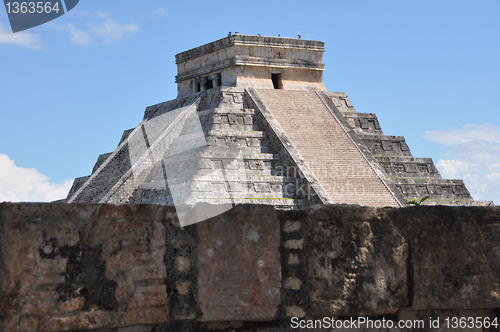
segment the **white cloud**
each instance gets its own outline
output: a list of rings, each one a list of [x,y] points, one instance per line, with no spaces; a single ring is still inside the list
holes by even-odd
[[[463,179],[474,198],[478,200],[493,200],[496,204],[500,204],[500,128],[491,123],[487,123],[482,125],[467,124],[461,128],[457,128],[446,130],[427,131],[424,135],[424,137],[434,142],[448,146],[449,149],[444,158],[439,160],[437,166],[443,177]]]
[[[79,45],[88,45],[92,43],[93,41],[89,33],[84,31],[77,28],[72,24],[68,22],[67,27],[67,28],[71,34],[70,39],[74,42]]]
[[[48,202],[60,199],[65,198],[72,184],[71,180],[66,181],[62,184],[55,184],[50,182],[48,177],[42,174],[35,169],[19,167],[6,155],[0,153],[0,202],[4,201],[15,202]]]
[[[82,46],[90,45],[100,40],[107,44],[112,44],[126,37],[138,32],[140,30],[138,25],[134,23],[130,24],[121,24],[110,18],[106,13],[98,12],[81,11],[71,14],[76,17],[81,16],[93,22],[87,22],[86,26],[82,27],[73,22],[62,25],[55,23],[50,24],[59,31],[68,31],[70,35],[70,40],[76,44]]]
[[[72,9],[68,14],[72,16],[90,16],[94,13],[90,12],[92,11],[86,10]]]
[[[90,28],[91,32],[103,38],[107,44],[111,44],[119,40],[128,35],[138,32],[139,28],[137,24],[132,24],[122,25],[108,17],[105,13],[99,13],[99,16],[105,21],[98,25],[91,24]]]
[[[428,131],[423,135],[427,138],[432,141],[450,146],[466,143],[472,141],[483,141],[491,143],[500,143],[500,128],[495,127],[492,123],[487,123],[482,125],[466,124],[462,128],[445,130]]]
[[[82,46],[93,44],[95,38],[101,39],[105,44],[112,44],[126,37],[138,32],[140,30],[138,25],[134,23],[128,24],[122,24],[112,19],[106,14],[101,12],[77,11],[72,11],[71,14],[76,17],[78,16],[87,17],[95,19],[96,16],[100,18],[100,23],[87,23],[87,28],[78,28],[74,23],[69,23],[62,25],[55,23],[51,23],[51,26],[61,31],[68,31],[70,35],[70,40],[75,43]],[[4,43],[13,44],[33,49],[45,49],[39,37],[27,31],[19,32],[15,34],[8,30],[4,24],[0,20],[0,44]],[[154,13],[161,15],[169,15],[164,9],[160,7]]]
[[[157,8],[154,12],[155,14],[163,16],[167,16],[169,15],[167,11],[164,8],[161,7]]]
[[[31,33],[26,31],[15,33],[13,33],[7,29],[0,20],[0,44],[5,43],[9,44],[13,44],[24,47],[39,50],[44,48],[39,37]]]

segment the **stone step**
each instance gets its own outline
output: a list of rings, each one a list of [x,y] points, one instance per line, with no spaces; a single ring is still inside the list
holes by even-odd
[[[406,199],[419,199],[428,195],[433,200],[473,200],[470,194],[462,180],[444,179],[394,179],[396,185],[402,192]]]
[[[127,139],[130,134],[135,128],[132,128],[124,131],[120,140],[118,144],[119,147],[120,145],[123,141]]]
[[[343,112],[344,117],[354,130],[359,133],[364,134],[383,134],[382,130],[377,118],[376,114],[372,113]]]
[[[211,140],[220,138],[220,139],[258,139],[262,140],[265,135],[262,131],[258,131],[250,130],[246,131],[216,130],[207,130],[209,131],[192,134],[182,134],[173,140],[172,144],[189,144],[193,141],[201,140],[205,140],[207,143]],[[252,142],[251,140],[247,142]]]
[[[249,115],[254,116],[255,114],[255,109],[251,108],[226,108],[214,107],[216,108],[207,109],[200,111],[197,112],[200,117],[214,114],[223,115],[235,114],[238,115]]]
[[[378,157],[377,159],[387,173],[392,178],[430,178],[441,179],[441,176],[438,170],[435,166],[431,158],[398,157]]]
[[[202,163],[212,160],[227,160],[229,162],[234,159],[239,155],[244,161],[280,161],[279,155],[270,153],[260,152],[256,152],[249,149],[241,150],[233,150],[221,149],[211,146],[190,150],[184,150],[178,153],[167,156],[163,161],[168,164],[190,161],[194,162],[199,160]],[[200,168],[212,168],[212,164],[208,164]]]
[[[346,94],[347,93],[341,92],[327,92],[328,97],[330,98],[337,109],[342,113],[347,112],[349,113],[356,112],[353,105]]]
[[[261,129],[256,123],[254,124],[243,125],[239,124],[230,124],[210,123],[205,123],[201,125],[204,132],[218,131],[216,132],[244,132],[261,131]]]
[[[429,199],[422,203],[422,205],[430,205],[459,206],[492,206],[494,205],[492,201],[482,201],[468,200],[438,199]]]
[[[206,136],[221,137],[228,137],[249,138],[262,138],[266,135],[262,132],[264,131],[256,130],[238,131],[226,130],[210,130],[206,132],[205,133]]]
[[[262,191],[264,190],[257,191],[251,186],[246,190],[240,190],[232,184],[219,183],[211,186],[211,191],[195,190],[186,190],[181,186],[172,186],[175,196],[174,200],[170,190],[163,188],[137,188],[135,194],[136,198],[141,196],[141,201],[161,200],[168,202],[181,202],[188,203],[197,201],[200,202],[208,202],[214,200],[223,201],[227,202],[233,199],[245,200],[245,199],[268,200],[286,200],[303,199],[294,193],[281,190],[279,186],[275,186],[270,190]]]
[[[253,175],[241,172],[226,172],[224,173],[220,171],[216,172],[208,170],[200,170],[194,174],[188,174],[184,173],[172,175],[167,177],[168,184],[202,183],[210,191],[209,184],[217,182],[239,183],[243,184],[254,183],[280,185],[286,185],[291,184],[295,185],[296,179],[291,177],[286,177],[273,175],[265,176]],[[146,182],[140,187],[149,187],[150,189],[155,187],[154,183],[150,186]],[[164,186],[164,177],[161,177],[161,186]]]
[[[231,201],[235,204],[259,204],[272,205],[279,209],[296,209],[307,206],[307,201],[303,199],[283,198],[252,197],[254,198],[233,198]],[[169,197],[156,197],[150,198],[146,197],[137,203],[141,204],[155,204],[172,205],[175,205],[170,195]],[[211,204],[215,204],[228,203],[228,199],[212,198],[206,198],[203,202]]]
[[[236,110],[225,109],[222,111],[218,109],[208,110],[198,113],[200,121],[204,130],[209,130],[212,128],[216,130],[259,130],[257,123],[254,119],[255,113],[254,109],[245,109],[239,112]]]
[[[392,136],[380,134],[359,134],[359,136],[363,142],[368,148],[375,157],[412,157],[410,150],[403,136]]]
[[[99,155],[97,160],[92,170],[92,174],[91,172],[92,175],[102,164],[112,153],[110,152],[111,153],[107,153]]]
[[[216,192],[206,192],[198,191],[180,192],[176,191],[175,197],[175,201],[188,203],[193,202],[207,202],[211,200],[218,200],[227,202],[233,199],[262,199],[260,200],[268,199],[300,199],[302,198],[292,195],[288,195],[280,191],[269,191],[263,192],[247,191],[243,192],[237,191],[224,191],[221,183],[221,189]]]
[[[171,154],[173,154],[192,149],[193,148],[209,145],[210,146],[224,146],[246,150],[250,149],[249,151],[268,153],[271,152],[271,148],[268,144],[266,134],[261,131],[226,131],[210,130],[205,133],[205,137],[199,134],[193,135],[182,135],[174,139],[170,148]]]
[[[377,206],[399,206],[398,202],[352,140],[341,123],[326,106],[316,92],[306,91],[276,90],[257,90],[258,94],[289,139],[293,146],[317,179],[333,202]],[[341,177],[330,174],[329,170],[344,169],[353,169],[363,168],[358,172],[347,172]]]
[[[90,177],[90,176],[91,175],[87,176],[75,178],[67,196],[67,198],[72,197],[78,190]]]

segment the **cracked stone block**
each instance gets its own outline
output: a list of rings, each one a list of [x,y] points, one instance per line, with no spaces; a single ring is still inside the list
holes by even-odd
[[[285,248],[288,249],[303,249],[303,244],[304,240],[302,239],[298,240],[287,240],[284,245]]]
[[[500,214],[497,207],[456,207],[434,206],[428,208],[426,214],[420,214],[414,209],[406,209],[410,215],[409,222],[410,245],[412,249],[413,275],[414,289],[412,310],[430,309],[489,308],[500,308]]]
[[[251,115],[244,115],[244,124],[247,125],[252,125],[254,123],[253,118],[253,116]]]
[[[175,264],[176,270],[182,273],[189,271],[191,267],[191,262],[189,257],[184,257],[180,256],[175,258]]]
[[[301,288],[302,282],[299,278],[294,277],[290,277],[286,279],[285,279],[283,283],[283,287],[287,289],[298,290]]]
[[[253,170],[264,169],[264,163],[260,160],[250,160],[248,161],[249,165],[249,169]]]
[[[255,191],[258,192],[270,192],[271,190],[270,185],[267,183],[254,183]]]
[[[257,138],[247,138],[247,145],[250,147],[259,147],[261,144],[261,140]]]
[[[381,142],[382,146],[382,149],[385,151],[392,151],[393,149],[393,145],[391,141],[383,141]]]
[[[305,242],[305,250],[309,256],[309,277],[311,308],[310,314],[315,317],[361,316],[394,313],[407,304],[407,262],[408,246],[404,238],[385,216],[382,208],[326,206],[312,212],[309,216],[308,233]]]
[[[274,319],[280,302],[281,274],[279,244],[280,235],[279,224],[275,210],[270,206],[250,206],[240,205],[223,214],[198,224],[198,236],[200,242],[198,248],[198,288],[199,304],[203,321],[257,321]]]
[[[1,283],[3,327],[2,331],[8,332],[27,331],[61,331],[129,326],[140,324],[154,324],[168,321],[168,304],[165,285],[166,269],[163,260],[165,253],[165,230],[162,222],[162,208],[155,206],[74,205],[66,204],[24,204],[0,204],[1,244],[3,253]]]
[[[283,231],[286,233],[290,233],[299,231],[302,225],[300,221],[286,221],[283,227]]]
[[[291,265],[296,265],[300,264],[300,260],[298,254],[292,253],[291,252],[288,256],[288,264]]]

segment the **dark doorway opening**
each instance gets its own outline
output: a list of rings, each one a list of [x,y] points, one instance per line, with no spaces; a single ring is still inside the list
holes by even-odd
[[[206,85],[206,89],[209,90],[207,89],[211,89],[215,86],[213,86],[213,81],[209,79],[208,78]]]
[[[274,89],[282,89],[281,74],[279,73],[274,73],[270,75],[272,76],[271,77]]]

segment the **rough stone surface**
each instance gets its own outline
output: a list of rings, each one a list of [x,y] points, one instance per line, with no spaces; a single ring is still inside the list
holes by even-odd
[[[430,207],[424,210],[418,207],[414,209],[406,209],[408,224],[408,237],[412,252],[411,257],[413,273],[413,290],[412,309],[418,310],[427,309],[493,308],[500,308],[500,217],[498,208],[490,207],[479,208],[475,207],[452,207],[448,208],[438,207]]]
[[[181,53],[176,55],[176,60],[178,71],[176,78],[178,86],[178,95],[182,96],[201,91],[217,86],[248,87],[248,86],[271,89],[277,83],[284,89],[301,90],[326,90],[322,82],[322,73],[324,66],[322,59],[324,48],[324,43],[320,41],[286,38],[243,35],[236,34]],[[279,75],[279,82],[273,82],[271,78],[271,74]]]
[[[324,42],[287,38],[232,34],[226,37],[176,55],[178,98],[145,108],[144,120],[134,129],[125,131],[116,151],[99,156],[90,176],[75,179],[66,201],[70,203],[150,204],[179,205],[179,201],[191,206],[199,202],[212,204],[233,203],[272,205],[284,210],[306,208],[317,203],[356,204],[379,207],[405,205],[406,201],[430,196],[425,205],[491,205],[493,202],[477,202],[472,198],[463,181],[442,179],[431,158],[414,158],[403,136],[385,136],[374,113],[357,113],[345,92],[327,92],[322,82]]]
[[[5,204],[1,206],[2,248],[2,307],[4,331],[65,331],[84,327],[88,329],[131,325],[139,321],[144,324],[151,324],[160,321],[168,321],[169,316],[165,286],[166,271],[163,259],[165,252],[165,231],[161,222],[162,210],[151,206],[116,206],[48,204]]]
[[[310,286],[311,302],[311,313],[314,317],[337,316],[357,316],[395,313],[402,307],[407,306],[407,265],[408,245],[398,230],[385,216],[385,210],[351,206],[331,206],[313,211],[308,217],[309,227],[306,240],[307,245],[305,249],[309,256],[309,274],[307,279]]]
[[[200,243],[198,249],[198,284],[199,301],[203,321],[252,320],[271,320],[275,317],[280,301],[280,267],[279,238],[280,231],[276,213],[272,207],[254,206],[239,206],[225,214],[206,221],[199,224],[198,233]]]
[[[258,90],[258,93],[273,116],[287,135],[293,145],[325,190],[332,203],[360,204],[374,206],[400,206],[400,202],[392,193],[385,183],[386,179],[377,174],[361,151],[355,144],[336,116],[324,103],[316,92],[277,90]]]
[[[230,203],[264,203],[291,208],[304,205],[305,195],[296,189],[296,174],[284,172],[279,156],[269,145],[266,132],[255,118],[255,110],[247,108],[243,89],[221,87],[209,91],[195,98],[185,98],[184,102],[168,102],[148,111],[146,121],[129,133],[114,153],[109,155],[108,160],[98,164],[90,178],[83,178],[74,184],[68,202],[93,202],[118,204],[129,203],[156,203],[172,205],[175,199],[177,205],[184,200],[188,203],[204,202],[213,204]],[[182,128],[189,127],[188,122],[198,123],[193,133],[205,137],[193,147],[188,141],[192,136]],[[118,170],[122,155],[135,156],[126,161],[131,169],[124,172]],[[189,106],[197,109],[184,123],[181,108]],[[235,155],[230,152],[240,152],[242,157],[238,167],[231,167]],[[149,153],[157,157],[153,161],[148,157]],[[132,147],[140,144],[141,149]],[[103,175],[106,179],[106,186],[103,180]],[[172,192],[177,193],[176,198]]]
[[[500,207],[444,207],[371,208],[351,205],[321,205],[309,210],[280,211],[265,205],[241,205],[209,220],[182,228],[173,208],[153,205],[31,204],[0,204],[0,313],[1,331],[55,332],[60,331],[130,332],[215,331],[291,331],[291,318],[320,319],[327,316],[345,320],[367,315],[373,319],[440,319],[442,324],[445,317],[498,317],[500,313],[498,290],[499,280]],[[425,327],[410,331],[434,331]],[[487,332],[499,329],[465,330]],[[379,331],[409,331],[403,328]]]

